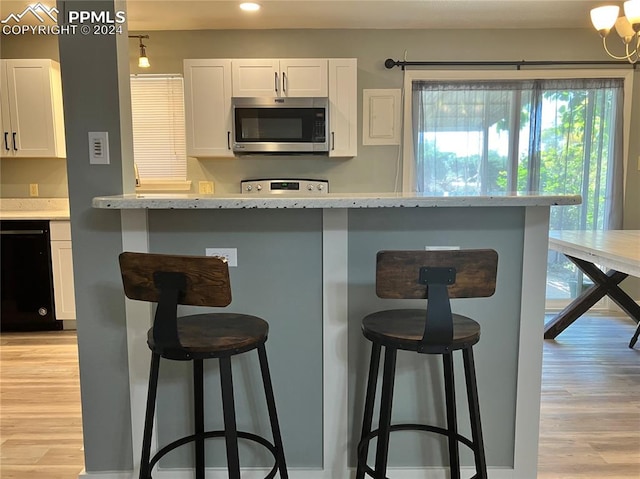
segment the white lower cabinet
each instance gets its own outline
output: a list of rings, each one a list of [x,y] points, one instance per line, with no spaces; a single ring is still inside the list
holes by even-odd
[[[50,221],[50,233],[51,253],[53,276],[53,284],[56,318],[58,320],[75,320],[76,318],[74,286],[70,221]]]

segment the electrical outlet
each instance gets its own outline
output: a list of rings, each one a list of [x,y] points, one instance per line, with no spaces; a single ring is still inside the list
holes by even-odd
[[[214,186],[213,181],[200,181],[198,182],[199,188],[199,194],[213,194],[214,192]]]
[[[38,184],[30,184],[29,187],[29,193],[31,197],[38,197],[39,195],[39,191]]]
[[[205,256],[215,256],[224,258],[227,262],[229,267],[237,267],[237,248],[205,248]]]

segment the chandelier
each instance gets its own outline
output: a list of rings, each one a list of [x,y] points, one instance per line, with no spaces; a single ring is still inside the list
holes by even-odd
[[[620,7],[613,5],[599,7],[591,10],[591,18],[593,25],[602,38],[604,48],[608,55],[619,60],[627,60],[632,64],[640,61],[640,0],[629,0],[624,3],[624,15],[620,15]],[[607,36],[613,27],[623,42],[625,50],[625,56],[614,55],[609,49],[607,43]]]

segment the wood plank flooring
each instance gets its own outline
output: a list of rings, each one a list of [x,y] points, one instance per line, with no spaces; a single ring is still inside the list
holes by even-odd
[[[628,318],[592,315],[581,318],[553,341],[545,341],[539,467],[538,479],[640,479],[640,350],[627,349],[627,344],[636,327]],[[76,479],[83,468],[82,434],[76,341],[74,331],[35,333],[4,333],[0,338],[0,479]]]
[[[54,331],[50,332],[4,333],[0,336],[0,479],[76,479],[84,467],[84,460],[80,400],[77,346],[76,334],[72,331]]]
[[[640,349],[629,349],[628,344],[636,325],[628,318],[591,314],[580,318],[554,340],[546,340],[544,345],[539,464],[538,479],[640,479]]]

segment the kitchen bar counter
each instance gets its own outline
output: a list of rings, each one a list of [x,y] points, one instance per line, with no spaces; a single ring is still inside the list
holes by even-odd
[[[446,196],[438,197],[422,195],[418,193],[330,193],[322,196],[259,196],[235,194],[222,196],[214,195],[177,194],[136,194],[100,197],[93,198],[93,208],[116,209],[251,209],[256,208],[269,209],[292,208],[370,208],[393,207],[488,207],[511,206],[542,206],[579,204],[581,200],[580,196],[545,195],[529,194],[510,194],[487,196]]]
[[[537,465],[546,267],[551,206],[580,204],[579,196],[510,195],[477,197],[428,197],[417,194],[330,194],[316,197],[256,197],[249,195],[212,196],[155,194],[94,197],[94,208],[121,210],[124,251],[203,255],[207,248],[236,248],[238,266],[230,268],[234,301],[228,310],[261,316],[270,323],[269,354],[284,443],[291,479],[349,479],[352,475],[360,426],[370,346],[360,332],[361,317],[376,310],[398,307],[402,302],[378,299],[375,293],[375,252],[385,249],[423,249],[427,247],[494,248],[499,254],[497,290],[492,298],[454,300],[453,311],[475,317],[482,325],[482,338],[475,350],[481,411],[489,472],[491,479],[536,479]],[[149,362],[146,334],[152,311],[146,303],[127,301],[126,314],[133,453],[135,463],[139,460]],[[408,479],[446,476],[446,444],[425,434],[399,433],[392,435],[389,476]],[[441,389],[436,382],[428,392],[417,389],[414,374],[398,374],[393,421],[440,423],[446,418],[441,403],[432,399]],[[187,415],[176,415],[174,411],[188,411],[191,403],[189,388],[176,378],[189,376],[185,370],[168,383],[162,381],[160,397],[171,398],[158,406],[157,442],[161,444],[191,427]],[[219,426],[219,380],[215,367],[209,368],[206,381],[208,424]],[[399,371],[417,368],[439,378],[439,359],[400,356]],[[175,450],[162,466],[171,477],[189,477],[179,472],[191,466],[192,458],[188,451]],[[270,466],[267,458],[251,453],[243,463],[243,478],[263,477]],[[248,372],[255,369],[239,358],[237,384],[252,397],[260,381]],[[238,406],[238,417],[267,416],[258,406],[244,400]],[[207,446],[207,454],[218,468],[225,466],[225,456],[215,444]],[[269,435],[264,421],[248,422],[246,429]],[[461,430],[466,431],[464,395],[460,393]],[[462,463],[472,470],[472,458],[462,447]]]

